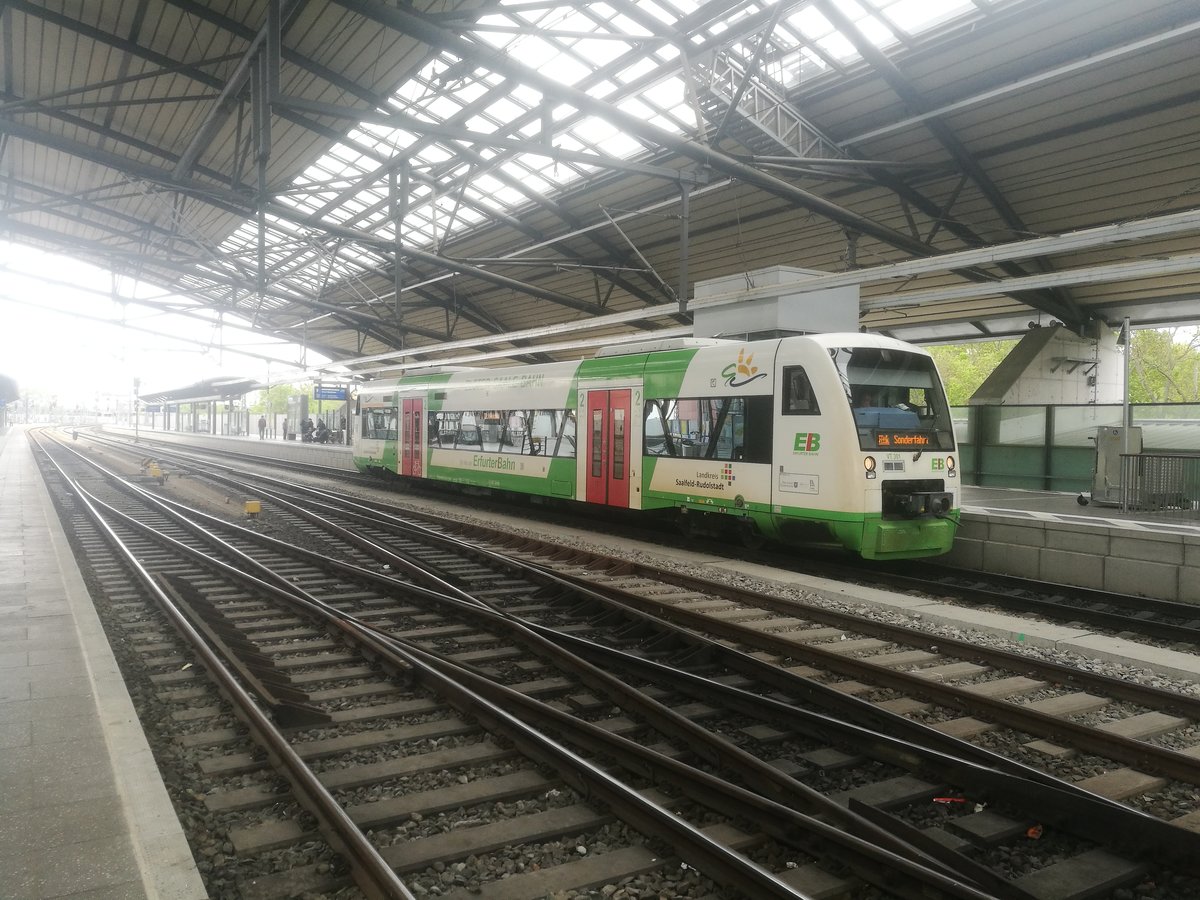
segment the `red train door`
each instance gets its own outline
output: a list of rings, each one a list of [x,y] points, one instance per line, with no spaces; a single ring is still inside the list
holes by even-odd
[[[403,399],[402,404],[400,474],[415,477],[422,477],[423,469],[421,451],[421,438],[423,422],[423,399]]]
[[[587,403],[587,459],[586,498],[588,502],[623,507],[629,507],[630,410],[631,390],[589,391]]]

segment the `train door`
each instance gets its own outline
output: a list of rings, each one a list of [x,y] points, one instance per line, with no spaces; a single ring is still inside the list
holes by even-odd
[[[628,508],[630,493],[630,460],[631,390],[591,390],[587,394],[586,497],[587,502]]]
[[[423,473],[421,438],[423,427],[423,400],[419,398],[412,399],[407,398],[402,401],[400,475],[420,478]]]

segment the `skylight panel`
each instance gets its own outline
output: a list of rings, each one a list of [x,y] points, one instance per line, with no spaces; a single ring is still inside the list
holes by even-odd
[[[641,78],[654,70],[656,66],[653,60],[647,57],[641,57],[628,66],[621,70],[615,77],[623,84],[628,84]]]
[[[536,36],[526,36],[517,41],[513,41],[513,46],[507,48],[513,55],[526,65],[540,70],[551,60],[560,54],[559,49],[548,41]]]
[[[510,123],[526,114],[528,110],[522,107],[507,97],[499,97],[489,105],[485,114],[498,123],[506,124]]]
[[[571,129],[571,134],[584,143],[596,147],[618,134],[617,128],[609,123],[596,117],[588,117]]]
[[[519,179],[524,186],[533,192],[544,195],[550,194],[555,184],[529,168],[514,161],[502,165],[501,169],[512,177]]]
[[[678,58],[680,54],[679,50],[672,44],[664,44],[654,51],[653,56],[661,62],[666,63],[672,62]]]
[[[635,37],[650,37],[653,35],[640,23],[621,13],[619,13],[611,19],[611,26],[614,31]]]
[[[447,121],[460,112],[462,107],[452,95],[442,94],[433,98],[422,107],[428,118],[441,122]]]
[[[972,5],[964,0],[895,0],[879,4],[881,11],[906,32],[910,34],[936,26],[972,8]]]
[[[664,109],[669,109],[673,107],[683,105],[686,101],[684,84],[681,79],[673,77],[658,83],[641,92],[641,96],[650,103]]]
[[[593,70],[564,53],[558,53],[535,67],[541,74],[553,78],[557,83],[574,86],[592,74]],[[525,49],[523,44],[521,48],[522,54]]]
[[[440,144],[432,143],[421,150],[418,158],[422,163],[429,164],[435,164],[447,161],[455,155]]]
[[[608,79],[599,81],[585,90],[588,95],[597,99],[606,100],[611,96],[617,95],[620,89],[618,85]]]
[[[482,173],[473,180],[472,187],[476,193],[485,195],[491,193],[497,193],[502,190],[506,189],[505,184],[493,175],[486,173]]]
[[[541,92],[523,84],[520,84],[513,87],[508,96],[513,101],[523,105],[529,109],[539,106],[543,101],[543,96]]]
[[[518,19],[514,20],[511,16],[495,14],[480,17],[478,21],[480,26],[491,26],[478,28],[471,33],[474,38],[492,46],[493,48],[503,50],[514,41],[514,34],[509,31],[492,29],[510,29],[515,26],[528,24]]]
[[[665,24],[672,27],[678,20],[678,16],[670,12],[651,0],[642,0],[638,4],[638,10],[647,13]]]
[[[469,105],[487,93],[490,87],[483,81],[473,79],[464,83],[454,91],[454,99],[464,106]]]
[[[617,59],[629,50],[629,45],[613,40],[589,39],[582,39],[572,44],[572,51],[589,62],[595,70],[606,66]]]
[[[586,14],[582,9],[575,6],[571,6],[566,9],[561,17],[555,21],[552,27],[562,31],[581,32],[598,30],[596,19]]]

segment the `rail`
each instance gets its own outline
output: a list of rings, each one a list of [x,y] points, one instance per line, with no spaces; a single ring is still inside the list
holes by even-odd
[[[1122,476],[1120,496],[1120,507],[1123,512],[1131,511],[1152,512],[1175,518],[1200,518],[1200,454],[1175,454],[1142,453],[1138,454],[1122,454]]]

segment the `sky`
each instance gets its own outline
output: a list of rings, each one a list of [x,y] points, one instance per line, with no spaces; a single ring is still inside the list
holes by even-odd
[[[132,396],[134,379],[139,378],[141,394],[187,386],[210,377],[254,378],[264,382],[304,378],[300,348],[234,327],[160,311],[141,304],[115,301],[113,274],[71,259],[0,241],[0,373],[16,379],[22,394],[56,397],[60,405],[89,405],[99,398]],[[114,282],[118,296],[159,303],[175,301],[158,289],[122,277]],[[265,361],[240,353],[239,349],[279,360],[268,367]],[[310,364],[322,364],[326,358],[309,353]]]

